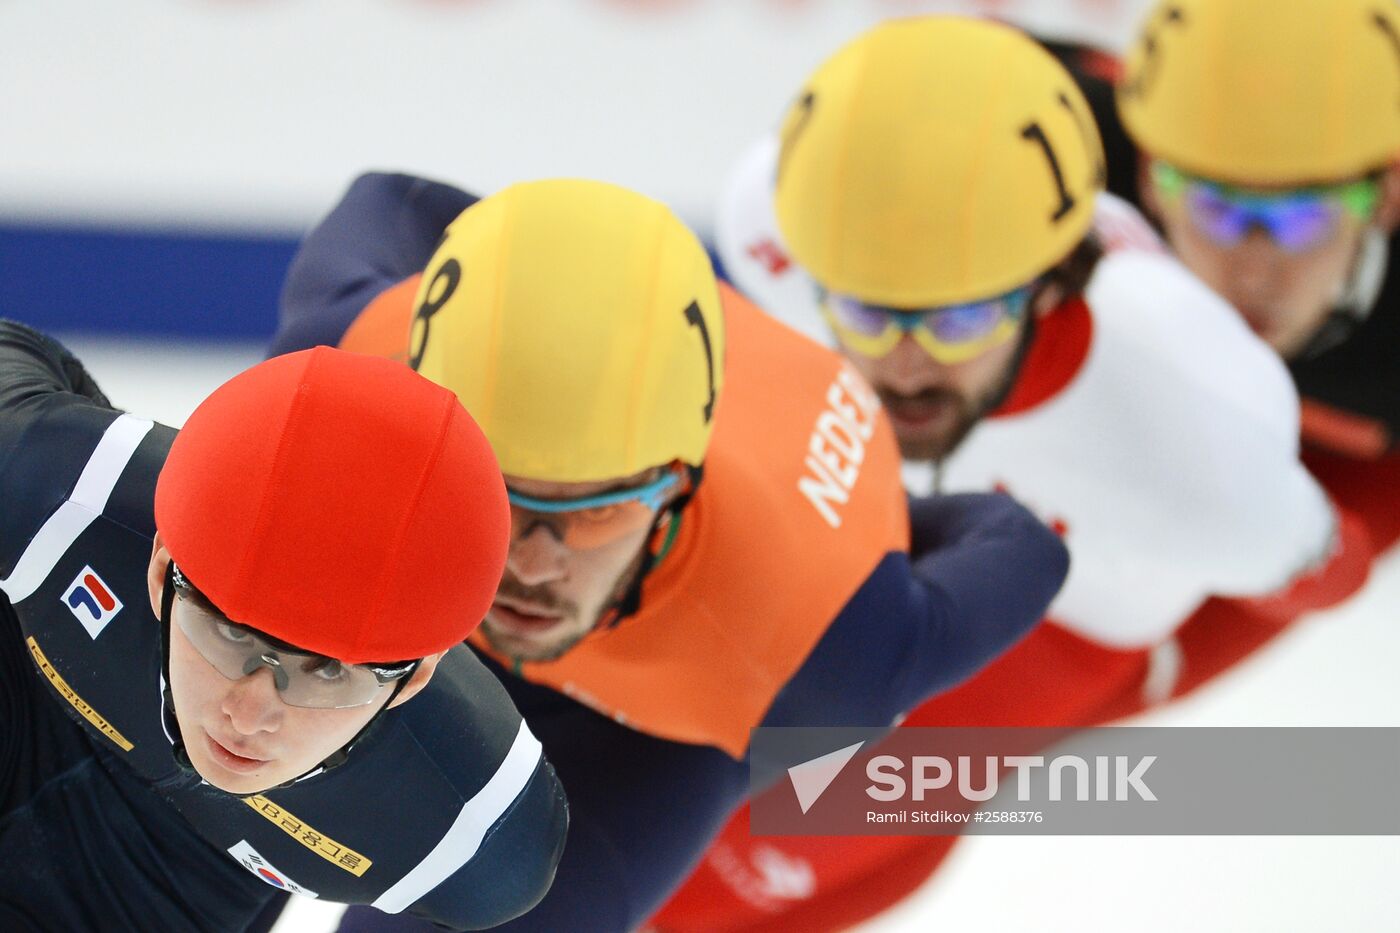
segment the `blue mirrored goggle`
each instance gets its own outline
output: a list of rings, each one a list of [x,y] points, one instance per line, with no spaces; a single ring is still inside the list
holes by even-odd
[[[639,486],[572,499],[540,499],[507,489],[512,515],[512,534],[519,534],[542,521],[555,529],[566,546],[577,550],[597,547],[649,526],[658,511],[686,476],[682,468],[667,469],[658,479]]]
[[[1305,252],[1323,244],[1335,234],[1342,218],[1349,215],[1364,223],[1374,214],[1379,198],[1379,184],[1377,179],[1367,178],[1337,185],[1300,188],[1275,193],[1248,191],[1190,175],[1164,162],[1155,161],[1151,168],[1154,184],[1165,197],[1181,200],[1193,225],[1217,244],[1227,247],[1236,246],[1253,229],[1261,229],[1283,250],[1293,253]]]

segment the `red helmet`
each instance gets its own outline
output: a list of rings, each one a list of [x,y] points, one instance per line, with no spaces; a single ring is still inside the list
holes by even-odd
[[[485,616],[503,571],[509,536],[509,508],[498,464],[482,432],[453,395],[397,362],[321,347],[265,361],[222,385],[195,410],[173,444],[154,493],[156,525],[173,560],[225,616],[297,647],[350,663],[405,661],[441,651],[463,640]]]

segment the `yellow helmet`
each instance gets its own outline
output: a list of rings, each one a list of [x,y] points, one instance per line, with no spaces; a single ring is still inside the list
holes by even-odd
[[[409,363],[426,377],[452,390],[485,432],[506,475],[555,482],[587,482],[615,479],[678,460],[699,467],[710,436],[723,369],[724,325],[716,283],[708,255],[692,233],[664,205],[626,189],[594,181],[560,179],[514,185],[471,206],[452,223],[426,269],[415,301]]]
[[[782,127],[775,204],[781,234],[796,259],[825,287],[875,303],[912,308],[982,299],[1021,286],[1061,261],[1086,234],[1104,175],[1102,146],[1087,103],[1066,70],[1035,42],[1014,29],[983,20],[933,16],[888,21],[843,47],[814,73],[790,109]]]
[[[1400,15],[1393,0],[1164,0],[1150,13],[1128,55],[1117,104],[1129,133],[1143,149],[1188,171],[1219,180],[1247,184],[1304,184],[1352,178],[1384,165],[1400,154]]]

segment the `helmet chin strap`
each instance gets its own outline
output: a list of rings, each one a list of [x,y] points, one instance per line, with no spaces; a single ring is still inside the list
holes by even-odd
[[[684,510],[695,494],[703,475],[703,467],[688,466],[689,481],[685,491],[659,511],[646,536],[640,564],[628,586],[601,611],[594,632],[614,627],[640,609],[643,584],[646,578],[667,555],[678,534]]]
[[[163,698],[162,713],[166,730],[170,739],[175,762],[185,772],[200,776],[190,760],[176,716],[171,686],[170,667],[170,625],[174,594],[173,560],[167,567],[162,595],[160,616],[162,647]],[[345,763],[351,751],[375,726],[416,671],[416,665],[413,672],[396,680],[390,697],[351,739],[312,768],[289,780],[266,790],[289,786],[315,774],[331,770]]]
[[[1384,233],[1373,227],[1364,232],[1353,266],[1344,282],[1339,286],[1337,295],[1328,314],[1292,360],[1304,360],[1317,356],[1351,338],[1371,315],[1383,285],[1389,257],[1389,243]]]
[[[1025,324],[1003,382],[985,404],[983,416],[994,412],[1006,402],[1022,375],[1029,352],[1034,342],[1037,329],[1037,317],[1032,309],[1027,315]]]

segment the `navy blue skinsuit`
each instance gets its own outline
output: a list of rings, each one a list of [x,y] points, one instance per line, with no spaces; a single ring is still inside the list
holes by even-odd
[[[152,549],[154,485],[176,431],[112,409],[82,368],[59,344],[21,325],[0,321],[0,762],[0,931],[242,931],[278,889],[412,913],[460,930],[488,927],[528,910],[547,890],[563,844],[568,812],[558,780],[498,680],[465,647],[452,650],[422,693],[381,717],[341,765],[247,799],[218,791],[176,761],[172,737],[179,729],[164,711],[162,629],[148,601],[146,575]]]
[[[965,495],[910,502],[914,555],[890,552],[829,624],[823,637],[770,707],[762,726],[886,725],[930,696],[963,681],[1017,641],[1036,622],[1068,572],[1068,555],[1058,538],[1007,496]],[[548,688],[528,682],[487,661],[503,681],[559,772],[570,802],[571,826],[555,884],[538,907],[505,927],[523,931],[624,931],[645,921],[685,876],[729,815],[748,796],[748,764],[714,747],[678,743],[631,730]],[[271,352],[288,352],[321,343],[335,345],[360,312],[381,292],[424,268],[447,225],[476,198],[450,186],[402,175],[370,174],[357,179],[343,199],[303,243],[284,288],[281,326]],[[424,929],[404,918],[352,907],[341,930],[379,931]]]

